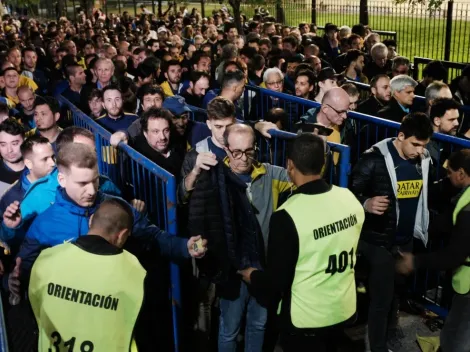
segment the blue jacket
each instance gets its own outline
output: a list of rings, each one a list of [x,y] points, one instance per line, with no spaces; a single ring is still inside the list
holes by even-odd
[[[21,247],[18,257],[22,258],[21,271],[23,277],[27,278],[35,260],[43,249],[67,242],[73,242],[79,237],[87,234],[89,227],[89,220],[103,201],[112,197],[99,191],[94,206],[87,208],[80,207],[70,199],[63,188],[57,187],[55,203],[48,208],[45,212],[36,217],[28,231]],[[150,223],[147,217],[139,212],[129,205],[133,209],[134,221],[131,235],[140,241],[146,249],[152,249],[156,247],[162,255],[173,259],[190,258],[187,246],[187,239],[171,235]]]
[[[3,225],[0,232],[0,239],[6,242],[10,242],[13,238],[22,237],[28,228],[28,226],[35,217],[42,213],[52,205],[56,198],[56,192],[59,185],[58,180],[58,171],[56,167],[50,174],[38,180],[31,185],[24,195],[24,197],[20,207],[22,218],[22,223],[15,229],[10,229]],[[122,192],[114,185],[110,179],[105,176],[100,175],[100,191],[107,194],[120,197]]]
[[[21,175],[19,180],[12,184],[9,188],[3,195],[0,200],[0,214],[3,214],[6,209],[9,205],[15,201],[22,201],[25,194],[31,185],[31,183],[26,176],[30,173],[29,169],[25,168],[25,169]]]

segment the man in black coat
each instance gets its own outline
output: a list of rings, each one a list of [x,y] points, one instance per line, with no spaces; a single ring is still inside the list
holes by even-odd
[[[397,75],[390,82],[392,97],[389,104],[378,112],[378,116],[385,119],[397,122],[401,122],[404,117],[410,113],[410,109],[413,104],[413,100],[415,96],[414,90],[417,85],[417,82],[407,75]]]
[[[389,314],[398,310],[397,300],[393,298],[396,292],[395,275],[395,258],[399,251],[413,252],[414,239],[419,239],[426,245],[428,238],[429,215],[428,206],[428,189],[433,180],[429,175],[431,168],[431,159],[429,153],[425,148],[433,132],[429,117],[422,113],[413,113],[403,119],[397,138],[388,138],[378,143],[364,153],[353,170],[351,189],[366,210],[366,218],[362,231],[358,249],[362,254],[370,269],[369,276],[369,287],[370,301],[368,321],[368,340],[366,344],[374,352],[388,352],[387,335],[390,336],[398,325],[398,317],[389,323]]]
[[[184,150],[178,145],[174,145],[171,140],[172,128],[172,113],[166,109],[152,108],[142,114],[141,120],[142,133],[134,139],[130,141],[130,145],[152,161],[177,177],[179,176],[184,157]]]
[[[357,112],[374,116],[377,116],[379,111],[387,106],[391,99],[391,94],[390,79],[386,74],[381,74],[372,78],[370,84],[371,90],[371,94],[369,98],[361,103],[356,110]]]

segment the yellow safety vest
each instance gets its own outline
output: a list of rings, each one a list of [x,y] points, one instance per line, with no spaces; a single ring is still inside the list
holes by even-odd
[[[332,186],[331,190],[325,193],[312,195],[304,194],[297,194],[288,199],[278,210],[284,209],[293,220],[299,237],[299,254],[295,270],[294,278],[291,289],[290,311],[292,324],[298,328],[318,328],[331,326],[345,321],[354,315],[356,308],[356,290],[354,274],[354,268],[356,261],[356,251],[361,231],[365,218],[364,209],[355,197],[348,189]],[[279,307],[279,313],[283,301]]]
[[[462,294],[467,294],[470,290],[470,257],[467,257],[465,263],[458,268],[455,272],[452,278],[452,284],[453,288],[457,293]],[[453,213],[453,224],[456,225],[457,217],[460,211],[470,203],[470,187],[468,187],[459,199]]]
[[[145,272],[136,257],[126,251],[115,255],[98,255],[87,252],[69,242],[43,251],[33,266],[29,288],[29,296],[39,329],[39,351],[129,351],[135,348],[132,337],[135,324],[143,301]]]

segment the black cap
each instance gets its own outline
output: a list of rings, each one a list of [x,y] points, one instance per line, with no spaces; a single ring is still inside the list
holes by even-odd
[[[324,28],[325,33],[329,31],[333,30],[337,32],[338,32],[338,28],[335,24],[331,23],[329,23],[325,25],[325,30]]]
[[[330,67],[325,67],[327,68],[323,68],[319,73],[317,77],[317,79],[319,82],[324,81],[328,79],[340,80],[342,77],[342,75],[340,74],[336,74],[336,73],[334,69]]]

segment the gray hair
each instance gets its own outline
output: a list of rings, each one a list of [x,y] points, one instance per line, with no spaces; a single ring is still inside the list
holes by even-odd
[[[392,61],[392,71],[395,71],[399,66],[403,65],[410,66],[410,60],[407,58],[403,56],[396,56]]]
[[[439,92],[443,89],[448,88],[448,85],[444,83],[436,81],[436,82],[429,84],[425,91],[425,98],[427,105],[428,105],[430,101],[440,97]]]
[[[388,49],[386,45],[382,43],[377,43],[371,47],[371,55],[374,60],[376,56],[381,53],[385,53],[385,56],[389,55],[388,54]]]
[[[400,92],[401,91],[407,87],[411,87],[415,88],[416,87],[418,83],[408,75],[398,75],[391,79],[390,84],[392,95],[396,92]]]
[[[231,60],[232,59],[237,58],[238,54],[238,49],[236,45],[232,44],[227,44],[223,46],[222,50],[222,54],[221,56],[223,61]]]
[[[275,67],[274,68],[270,68],[266,70],[263,76],[263,81],[266,85],[266,83],[269,77],[269,75],[273,74],[277,74],[280,78],[282,81],[284,78],[284,76],[282,72],[279,68]]]

